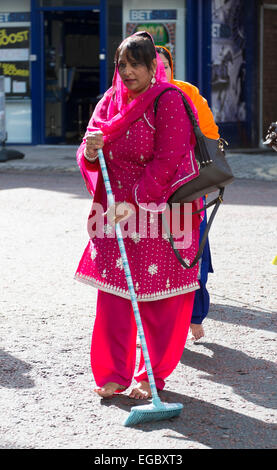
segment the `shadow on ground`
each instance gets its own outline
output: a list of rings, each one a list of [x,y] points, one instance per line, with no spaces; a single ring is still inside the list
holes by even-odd
[[[28,374],[32,368],[32,366],[25,362],[15,357],[8,353],[3,350],[0,350],[0,386],[7,388],[17,388],[21,389],[26,388],[31,388],[35,386],[34,381],[28,377],[27,373]]]
[[[194,350],[185,349],[181,359],[181,363],[189,367],[193,368],[198,372],[203,372],[203,375],[198,375],[198,379],[221,384],[228,387],[232,387],[234,393],[247,401],[259,406],[272,409],[277,409],[277,404],[276,377],[277,367],[275,363],[268,360],[254,358],[243,352],[228,347],[213,343],[202,342],[200,347],[207,349],[208,354],[197,352],[194,345]]]
[[[277,332],[277,315],[272,311],[263,308],[257,309],[250,304],[246,309],[244,301],[243,306],[237,305],[236,306],[216,303],[211,303],[209,311],[208,318],[217,321],[244,326],[251,328],[268,331],[275,333]],[[240,304],[236,299],[225,299],[230,300]],[[264,339],[267,341],[274,341],[270,339]],[[213,297],[217,297],[217,295],[213,293]]]
[[[237,411],[232,410],[201,400],[165,390],[160,393],[161,400],[166,403],[182,403],[184,407],[179,417],[173,419],[161,421],[138,424],[135,427],[146,433],[155,430],[165,430],[162,436],[168,439],[172,438],[173,448],[184,448],[182,441],[198,443],[213,449],[255,449],[276,448],[276,443],[277,425],[267,423],[248,416],[238,409]],[[120,408],[126,412],[126,419],[132,406],[138,405],[134,400],[130,400],[127,396],[121,395],[109,400],[101,400],[102,406],[115,406]],[[146,404],[150,402],[140,400],[139,405]],[[180,444],[176,443],[178,440]]]
[[[17,189],[22,188],[27,188],[38,189],[47,191],[62,192],[70,194],[75,198],[84,199],[91,199],[91,196],[86,188],[85,184],[81,175],[79,172],[68,174],[70,173],[59,172],[33,171],[28,173],[27,171],[23,172],[12,172],[10,171],[4,174],[0,172],[0,186],[1,190]]]
[[[50,172],[45,170],[28,172],[27,170],[21,172],[11,171],[0,173],[0,189],[31,188],[52,191],[65,192],[71,194],[75,197],[80,198],[91,198],[85,186],[82,176],[78,171],[73,173],[58,171]],[[236,179],[233,183],[226,188],[224,196],[224,204],[241,205],[254,206],[252,205],[263,206],[277,206],[277,189],[275,181],[258,181],[242,179]],[[210,194],[209,200],[212,200],[219,193],[215,192]]]

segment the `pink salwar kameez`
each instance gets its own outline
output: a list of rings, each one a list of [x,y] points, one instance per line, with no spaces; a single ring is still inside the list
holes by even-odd
[[[98,290],[97,308],[91,346],[91,367],[96,384],[100,387],[111,381],[126,387],[130,386],[133,377],[138,382],[148,380],[142,350],[137,372],[134,376],[136,360],[136,342],[137,330],[131,302],[132,301]],[[185,294],[151,302],[139,302],[139,309],[151,361],[156,387],[161,390],[164,388],[166,378],[170,375],[177,365],[183,352],[189,328],[195,292]]]
[[[182,184],[198,175],[198,168],[194,158],[194,138],[191,124],[186,114],[182,100],[173,86],[167,83],[162,64],[158,57],[157,83],[129,104],[124,99],[126,93],[116,70],[112,87],[97,106],[87,129],[93,131],[99,129],[103,131],[105,144],[103,150],[115,201],[127,201],[133,204],[137,215],[141,207],[145,213],[145,203],[165,204],[171,194]],[[176,258],[170,244],[164,235],[160,218],[158,220],[158,233],[154,238],[149,235],[156,212],[146,208],[147,216],[144,221],[145,236],[140,235],[139,220],[135,221],[134,228],[124,241],[137,298],[157,388],[162,389],[166,379],[175,368],[182,354],[191,318],[195,290],[200,287],[197,280],[198,265],[191,269],[184,269]],[[98,288],[97,310],[91,344],[91,365],[96,384],[100,387],[112,381],[128,388],[133,378],[136,356],[136,325],[117,241],[112,234],[113,228],[101,214],[97,220],[103,227],[103,236],[92,235],[92,225],[89,229],[90,239],[81,259],[75,276],[77,280]],[[90,224],[97,204],[107,209],[107,198],[98,161],[92,165],[84,158],[85,138],[77,153],[77,160],[88,189],[94,198],[89,218]],[[200,216],[195,214],[191,219],[190,230],[183,235],[185,248],[179,250],[185,260],[191,263],[198,249]],[[142,351],[139,367],[134,377],[136,381],[147,380]],[[169,85],[173,88],[160,97],[156,116],[153,107],[155,97]],[[190,210],[198,209],[200,202],[195,200]]]

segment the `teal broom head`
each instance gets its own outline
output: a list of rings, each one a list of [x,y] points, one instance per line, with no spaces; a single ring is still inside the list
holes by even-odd
[[[124,423],[124,426],[132,426],[138,424],[152,421],[165,420],[175,417],[179,416],[183,407],[183,405],[179,403],[174,403],[168,404],[160,402],[157,404],[152,403],[149,405],[145,405],[132,407],[130,413],[128,417]]]

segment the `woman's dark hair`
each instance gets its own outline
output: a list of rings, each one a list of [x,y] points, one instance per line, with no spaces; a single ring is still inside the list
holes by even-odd
[[[136,60],[138,63],[146,65],[147,69],[150,70],[153,61],[156,57],[156,52],[154,44],[150,35],[146,31],[141,31],[132,36],[129,37],[124,40],[117,49],[115,55],[115,63],[118,64],[119,56],[123,48],[126,48],[127,61]]]
[[[167,50],[166,50],[162,47],[156,46],[156,52],[159,54],[163,54],[168,61],[168,62],[171,69],[171,59],[170,55]]]

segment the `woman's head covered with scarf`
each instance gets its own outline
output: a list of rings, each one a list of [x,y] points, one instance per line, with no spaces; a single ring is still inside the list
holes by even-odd
[[[163,63],[156,51],[154,42],[152,37],[147,31],[140,31],[128,37],[123,40],[116,50],[114,60],[115,68],[111,88],[106,92],[104,96],[112,97],[112,101],[114,105],[113,112],[123,112],[127,109],[136,107],[141,100],[140,96],[135,97],[130,106],[128,99],[131,93],[122,78],[122,74],[120,68],[120,60],[123,55],[126,61],[130,63],[136,62],[138,64],[145,67],[144,68],[145,75],[149,76],[148,89],[145,91],[144,96],[155,94],[156,85],[165,84],[167,81]],[[155,87],[151,84],[150,80],[154,77],[155,79]]]
[[[156,51],[161,59],[164,65],[167,78],[168,82],[174,81],[173,71],[174,69],[173,61],[172,56],[170,52],[167,48],[163,46],[157,45],[156,47]]]
[[[112,85],[107,91],[96,107],[88,127],[88,131],[102,130],[104,136],[104,140],[108,142],[114,140],[127,131],[131,124],[141,117],[145,112],[148,107],[163,90],[174,85],[168,83],[163,62],[156,50],[152,36],[147,31],[139,31],[123,40],[117,49],[115,55],[115,68]],[[119,68],[120,58],[124,52],[126,61],[134,61],[141,65],[145,65],[145,73],[149,78],[148,88],[142,93],[133,97],[131,101],[128,99],[130,96],[130,91],[122,79]],[[195,109],[192,103],[191,101],[192,108]]]
[[[155,44],[151,35],[145,31],[140,31],[124,39],[118,47],[115,54],[115,67],[112,85],[105,93],[96,106],[92,116],[89,122],[85,136],[77,154],[77,161],[81,167],[82,153],[86,143],[86,137],[88,133],[99,132],[99,129],[103,133],[104,143],[108,143],[112,142],[128,131],[128,130],[133,123],[143,116],[147,109],[154,101],[157,96],[164,90],[171,87],[175,88],[174,84],[168,83],[163,62],[156,50]],[[148,87],[141,93],[135,96],[130,96],[130,91],[122,79],[121,74],[119,70],[120,58],[124,54],[124,62],[133,61],[144,66],[146,75],[149,79]],[[83,171],[86,175],[86,179],[89,183],[90,188],[94,191],[96,183],[96,169],[90,168],[86,163]],[[191,100],[186,96],[192,107],[197,117],[195,108]]]

